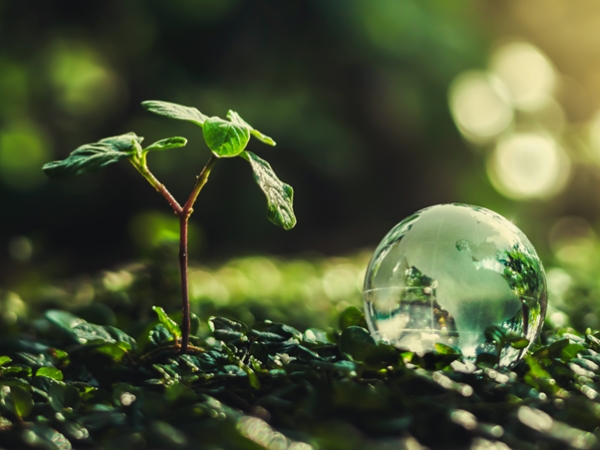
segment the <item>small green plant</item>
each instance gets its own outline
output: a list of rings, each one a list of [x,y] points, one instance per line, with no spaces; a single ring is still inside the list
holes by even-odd
[[[149,111],[169,118],[187,121],[201,127],[205,141],[212,153],[208,161],[198,176],[195,185],[186,202],[182,205],[173,197],[167,189],[150,171],[147,164],[147,156],[149,152],[179,148],[187,145],[187,139],[177,136],[160,140],[144,148],[142,144],[143,138],[132,132],[103,139],[97,142],[80,146],[65,159],[48,163],[43,166],[44,173],[52,179],[60,180],[87,173],[93,173],[106,166],[127,159],[135,168],[169,203],[180,222],[180,238],[179,255],[183,317],[181,343],[181,353],[187,353],[190,331],[190,315],[188,285],[188,254],[187,249],[188,221],[197,197],[207,181],[212,169],[219,159],[241,157],[249,162],[254,174],[254,179],[266,196],[268,207],[267,216],[271,221],[287,230],[295,226],[296,220],[293,210],[293,188],[279,180],[269,163],[246,149],[251,136],[268,145],[275,146],[274,140],[255,129],[246,122],[235,112],[230,110],[227,115],[227,120],[217,117],[208,117],[195,108],[162,101],[145,101],[141,105]]]

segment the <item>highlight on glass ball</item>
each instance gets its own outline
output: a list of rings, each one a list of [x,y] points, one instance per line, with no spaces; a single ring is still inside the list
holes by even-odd
[[[460,351],[465,359],[475,361],[480,354],[495,354],[499,366],[510,366],[522,357],[538,335],[543,324],[547,305],[547,290],[544,269],[535,249],[525,235],[509,220],[486,208],[462,204],[442,204],[423,209],[400,222],[387,234],[376,249],[367,269],[364,287],[365,309],[369,328],[375,339],[421,354],[435,350],[437,344],[443,344]]]

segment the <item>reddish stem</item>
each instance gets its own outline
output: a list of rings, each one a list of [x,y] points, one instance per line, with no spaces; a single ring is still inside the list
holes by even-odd
[[[188,221],[189,215],[182,214],[179,216],[180,222],[180,239],[179,256],[182,298],[182,335],[181,352],[185,354],[188,348],[190,332],[190,309],[188,283],[188,256],[187,252],[188,242]]]
[[[193,211],[193,206],[201,190],[206,183],[213,167],[218,160],[213,154],[197,178],[196,183],[188,199],[182,208],[179,204],[162,183],[157,180],[147,167],[145,154],[138,159],[131,161],[134,166],[158,192],[162,194],[172,207],[174,212],[178,216],[180,223],[180,242],[179,255],[182,301],[182,337],[181,352],[185,354],[189,346],[190,326],[190,310],[188,280],[188,220]]]

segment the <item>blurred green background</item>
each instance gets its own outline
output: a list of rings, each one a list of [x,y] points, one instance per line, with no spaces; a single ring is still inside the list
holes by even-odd
[[[286,1],[197,0],[5,1],[0,1],[0,281],[3,305],[73,295],[85,304],[104,292],[127,291],[140,269],[119,269],[123,264],[167,258],[162,274],[177,271],[172,245],[177,236],[176,222],[166,202],[127,164],[114,165],[96,174],[58,183],[45,179],[41,164],[64,157],[79,145],[132,130],[149,142],[174,134],[189,137],[188,148],[150,155],[150,168],[180,201],[186,198],[208,154],[198,127],[153,116],[138,106],[142,100],[159,99],[198,107],[204,114],[224,116],[230,108],[279,143],[274,150],[253,142],[250,147],[271,163],[281,179],[294,186],[298,227],[286,233],[266,221],[264,200],[243,160],[218,164],[192,215],[190,258],[203,264],[192,271],[192,298],[230,305],[250,299],[310,299],[340,306],[360,301],[360,283],[370,252],[393,225],[416,210],[440,202],[466,202],[491,208],[511,219],[530,237],[548,268],[553,320],[565,324],[568,312],[580,326],[599,326],[595,303],[599,298],[600,156],[600,6],[596,1],[370,0]],[[46,283],[71,279],[52,291]]]

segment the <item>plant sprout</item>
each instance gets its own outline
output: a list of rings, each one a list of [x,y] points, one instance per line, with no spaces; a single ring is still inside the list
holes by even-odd
[[[249,151],[245,150],[251,136],[268,145],[275,146],[275,141],[252,127],[235,112],[230,110],[227,115],[227,120],[217,117],[208,117],[195,108],[162,101],[144,101],[141,105],[150,112],[171,118],[190,122],[201,127],[205,141],[212,153],[208,161],[201,171],[187,201],[182,205],[173,197],[167,189],[150,171],[147,164],[147,156],[149,152],[160,151],[182,147],[187,144],[187,139],[177,136],[160,140],[143,149],[142,144],[143,138],[132,132],[103,139],[97,142],[80,146],[65,159],[48,163],[43,166],[44,173],[52,179],[66,179],[77,175],[96,172],[103,167],[122,160],[128,160],[143,177],[168,201],[180,223],[179,259],[181,279],[182,313],[181,353],[186,353],[189,345],[190,325],[190,311],[188,287],[188,254],[187,250],[188,222],[198,195],[206,183],[213,167],[219,159],[241,157],[248,161],[253,171],[255,180],[267,198],[267,216],[269,220],[287,230],[295,226],[296,220],[293,209],[293,188],[279,180],[268,162]]]

